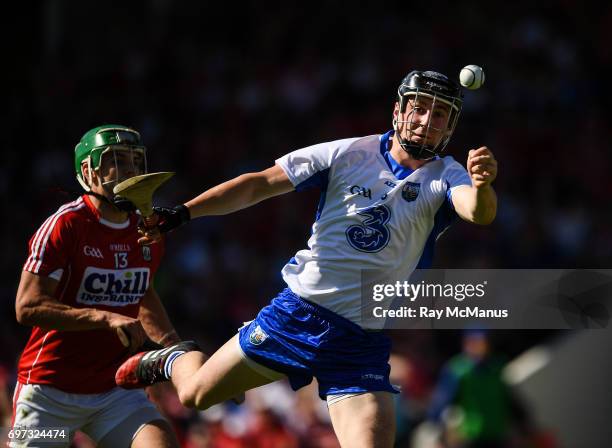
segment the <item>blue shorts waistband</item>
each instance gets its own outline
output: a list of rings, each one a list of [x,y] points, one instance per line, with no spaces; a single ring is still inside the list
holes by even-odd
[[[313,314],[323,318],[345,328],[358,333],[381,333],[377,330],[373,331],[367,331],[365,330],[355,323],[336,313],[318,304],[309,301],[299,296],[288,287],[282,291],[280,295],[289,296],[296,300],[296,301],[300,307]]]

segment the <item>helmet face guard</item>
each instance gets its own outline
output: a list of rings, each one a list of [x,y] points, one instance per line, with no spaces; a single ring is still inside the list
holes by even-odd
[[[117,184],[136,175],[146,174],[147,170],[146,161],[146,151],[141,147],[117,145],[112,145],[103,150],[100,154],[99,164],[97,168],[100,178],[103,179],[102,184],[105,188],[111,189]],[[105,181],[104,178],[110,178]]]
[[[412,136],[417,135],[414,131],[414,110],[409,111],[407,119],[402,120],[398,118],[393,120],[393,128],[398,139],[400,146],[415,159],[428,159],[441,154],[448,143],[456,127],[463,103],[463,95],[460,86],[443,75],[432,71],[411,71],[403,80],[398,89],[398,102],[401,115],[405,113],[409,104],[412,109],[419,104],[426,103],[428,109],[435,110],[439,107],[443,107],[449,110],[444,126],[440,128],[433,127],[431,117],[424,131],[418,134],[421,141],[417,142],[412,141]],[[430,135],[435,133],[441,134],[439,141],[432,145],[427,143]],[[408,138],[403,138],[400,134],[400,124],[408,128]]]
[[[94,128],[85,134],[75,148],[75,168],[77,180],[86,191],[91,191],[91,172],[96,170],[101,178],[113,171],[113,178],[102,183],[103,187],[112,193],[113,186],[126,179],[133,176],[147,173],[146,149],[141,140],[139,133],[133,129],[118,125],[107,125]],[[89,179],[84,178],[82,167],[83,163],[89,163]]]

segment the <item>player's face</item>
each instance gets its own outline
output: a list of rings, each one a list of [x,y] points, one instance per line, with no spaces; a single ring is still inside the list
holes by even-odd
[[[448,132],[448,128],[451,112],[451,106],[433,98],[422,96],[408,98],[405,113],[399,112],[399,104],[396,104],[396,111],[398,123],[398,130],[402,138],[416,144],[423,144],[429,146],[436,146]]]
[[[102,179],[103,184],[113,186],[118,183],[127,179],[145,173],[145,160],[143,152],[127,147],[123,148],[119,147],[113,147],[102,154],[100,164],[99,173]]]

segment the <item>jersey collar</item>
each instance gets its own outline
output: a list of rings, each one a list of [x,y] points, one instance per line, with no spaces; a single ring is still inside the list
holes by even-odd
[[[389,149],[389,141],[394,134],[394,130],[391,130],[384,134],[380,136],[380,152],[387,164],[389,168],[398,180],[403,180],[415,171],[398,163],[391,155]],[[437,155],[430,160],[438,160],[441,158]]]
[[[94,215],[97,221],[103,225],[115,229],[124,229],[129,227],[131,220],[131,216],[128,216],[128,219],[121,223],[115,223],[107,220],[102,217],[99,211],[93,204],[89,196],[87,195],[83,195],[82,198],[90,212]]]
[[[396,161],[391,155],[389,149],[389,141],[394,134],[394,130],[391,130],[384,134],[380,138],[380,152],[387,164],[390,169],[397,179],[402,180],[404,179],[414,172],[414,170],[403,166]]]

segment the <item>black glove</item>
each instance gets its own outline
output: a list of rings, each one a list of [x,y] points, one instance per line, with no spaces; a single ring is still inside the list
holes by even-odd
[[[166,233],[179,227],[190,220],[191,218],[189,210],[186,206],[181,204],[172,208],[155,206],[153,209],[154,213],[158,215],[159,219],[157,223],[157,227],[161,233]]]

